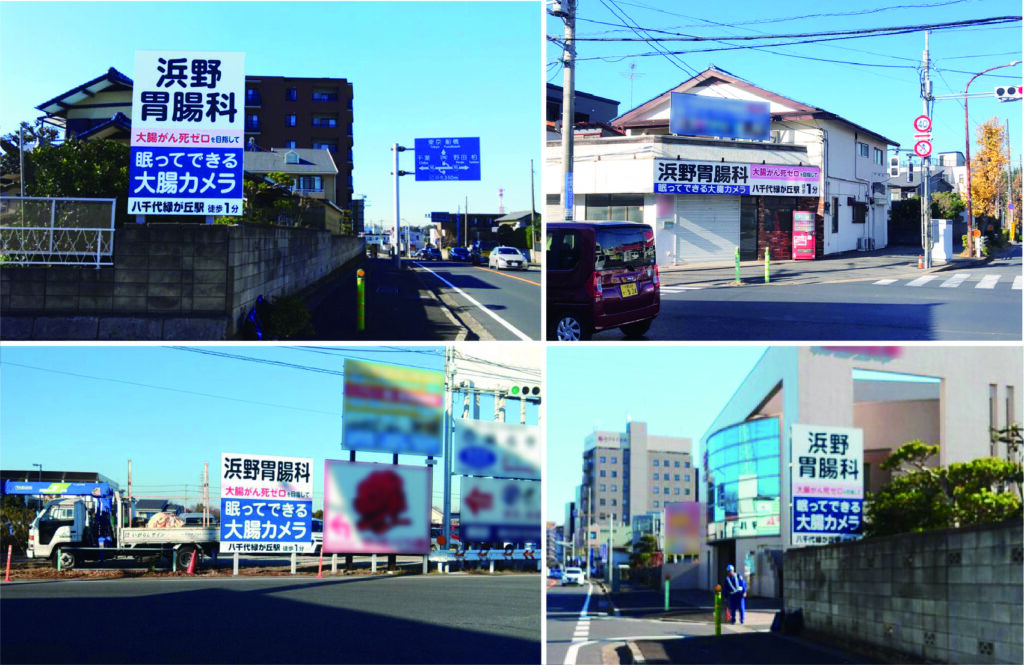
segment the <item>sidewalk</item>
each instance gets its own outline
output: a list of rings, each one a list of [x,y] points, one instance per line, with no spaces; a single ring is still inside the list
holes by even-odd
[[[362,264],[344,272],[305,298],[312,313],[312,323],[316,333],[307,339],[352,341],[359,340],[388,341],[458,341],[475,337],[466,326],[454,316],[422,282],[418,272],[407,265],[398,271],[391,258],[368,259]],[[357,331],[357,302],[356,273],[359,268],[365,272],[365,330]]]
[[[798,284],[845,282],[890,278],[915,277],[930,273],[968,268],[1020,255],[1021,245],[1014,245],[1007,248],[996,257],[977,259],[955,256],[947,262],[937,264],[927,270],[917,268],[921,250],[917,247],[897,246],[865,252],[851,251],[812,260],[770,259],[770,284],[780,283],[789,285]],[[693,264],[682,266],[660,267],[663,286],[689,285],[706,287],[735,285],[735,263],[719,263]],[[741,262],[741,278],[744,285],[764,285],[764,260]]]

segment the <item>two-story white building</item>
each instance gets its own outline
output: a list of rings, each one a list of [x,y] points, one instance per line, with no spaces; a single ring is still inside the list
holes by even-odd
[[[774,258],[792,258],[794,219],[814,223],[815,257],[851,250],[879,248],[887,246],[887,149],[897,143],[835,114],[774,93],[713,67],[613,120],[604,135],[574,133],[573,219],[580,220],[624,220],[645,222],[655,228],[659,263],[664,266],[731,261],[738,247],[743,259],[763,258],[766,247]],[[770,120],[768,140],[732,139],[670,133],[671,93],[767,104]],[[547,220],[565,218],[557,197],[562,188],[561,141],[548,141],[546,151],[545,190],[548,195]]]

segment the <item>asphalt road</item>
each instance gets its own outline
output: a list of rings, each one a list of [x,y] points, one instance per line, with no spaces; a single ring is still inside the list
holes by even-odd
[[[1020,340],[1022,315],[1021,262],[1019,256],[997,263],[924,275],[904,274],[883,278],[804,284],[752,284],[698,288],[690,286],[668,286],[662,289],[661,313],[644,339],[728,341],[737,340],[930,340],[999,341]],[[595,340],[622,340],[622,334],[616,330],[595,335]]]
[[[541,271],[536,268],[525,270],[494,270],[481,266],[473,266],[467,263],[440,261],[412,261],[408,263],[423,272],[424,282],[442,295],[442,299],[455,311],[459,318],[470,317],[476,333],[483,339],[514,341],[541,340]]]
[[[536,663],[540,661],[540,579],[535,575],[417,575],[392,577],[298,578],[197,578],[29,581],[3,584],[0,600],[3,633],[0,663],[236,663]]]
[[[709,634],[702,624],[687,624],[684,628],[681,623],[613,616],[610,612],[611,607],[595,585],[582,586],[550,587],[547,592],[547,664],[552,665],[568,665],[602,662],[602,652],[628,640],[657,639],[678,639],[685,634]],[[587,604],[587,612],[582,612],[583,606]],[[588,588],[592,592],[587,602]]]

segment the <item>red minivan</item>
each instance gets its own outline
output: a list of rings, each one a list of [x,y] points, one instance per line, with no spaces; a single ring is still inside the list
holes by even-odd
[[[617,327],[628,337],[639,337],[645,334],[660,310],[660,290],[653,229],[649,225],[631,222],[559,222],[546,224],[546,291],[548,338],[561,341],[587,340],[595,332]]]

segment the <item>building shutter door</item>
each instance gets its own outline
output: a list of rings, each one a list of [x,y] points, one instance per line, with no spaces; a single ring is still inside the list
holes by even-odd
[[[734,259],[736,249],[740,243],[740,196],[700,195],[681,195],[676,197],[675,204],[676,223],[674,229],[675,252],[678,262],[687,263],[728,262]]]

